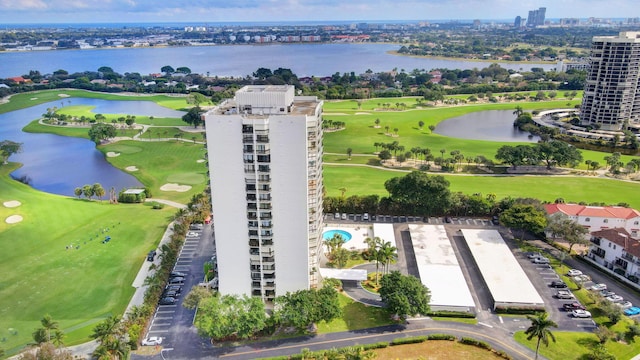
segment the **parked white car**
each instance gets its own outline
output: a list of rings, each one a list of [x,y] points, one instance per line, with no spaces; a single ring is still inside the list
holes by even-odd
[[[607,285],[603,283],[599,283],[601,284],[596,284],[591,287],[590,289],[594,291],[600,291],[605,290],[607,289]]]
[[[580,318],[589,318],[591,317],[591,313],[589,311],[583,310],[573,310],[571,314],[572,314],[573,317]]]
[[[622,309],[627,309],[633,307],[633,304],[629,301],[623,301],[615,304],[616,305]]]
[[[574,276],[578,276],[583,274],[582,271],[575,269],[570,269],[567,274],[567,275],[572,277]]]
[[[548,258],[544,257],[537,257],[539,258],[535,258],[531,261],[536,264],[549,264],[550,262],[550,260]]]
[[[142,345],[147,346],[151,346],[160,345],[162,342],[162,337],[149,337],[149,338],[142,340]]]
[[[574,296],[571,291],[567,290],[558,290],[556,294],[555,294],[558,299],[573,299],[574,297]]]
[[[186,237],[196,237],[200,236],[200,234],[196,232],[190,231],[188,233],[187,231]]]
[[[616,303],[624,301],[624,299],[622,296],[618,295],[612,295],[605,298],[606,300],[611,302]]]

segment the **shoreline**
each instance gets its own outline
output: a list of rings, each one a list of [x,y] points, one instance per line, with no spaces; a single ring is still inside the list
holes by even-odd
[[[478,59],[460,58],[439,56],[421,55],[410,55],[402,54],[397,51],[390,50],[385,53],[392,55],[408,57],[422,59],[431,59],[452,61],[471,62],[501,63],[508,64],[529,64],[552,65],[557,64],[557,61],[514,61],[491,59]]]

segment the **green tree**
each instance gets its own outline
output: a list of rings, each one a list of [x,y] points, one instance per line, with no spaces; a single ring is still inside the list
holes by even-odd
[[[418,123],[419,129],[422,130],[424,125],[425,125],[424,121],[420,120]]]
[[[540,160],[542,160],[546,165],[548,170],[555,166],[562,166],[567,165],[574,167],[582,161],[582,154],[578,149],[562,141],[553,140],[548,142],[543,142],[536,144],[536,152]]]
[[[584,245],[590,244],[586,236],[590,232],[585,227],[570,219],[562,218],[554,218],[549,223],[548,229],[554,237],[561,238],[565,240],[570,245],[567,253],[571,254],[573,246],[577,244]]]
[[[535,355],[535,359],[538,359],[538,354],[540,343],[542,343],[547,347],[550,339],[555,342],[555,337],[549,328],[557,328],[558,326],[556,323],[548,319],[548,313],[544,312],[536,316],[527,315],[527,317],[531,322],[531,326],[524,331],[527,336],[527,340],[531,340],[533,337],[537,338],[537,342]]]
[[[174,68],[168,65],[166,65],[161,68],[161,72],[165,73],[165,75],[169,77],[175,72]]]
[[[403,275],[397,271],[393,271],[388,274],[384,275],[381,280],[381,287],[379,292],[382,300],[390,312],[402,318],[409,316],[415,316],[419,314],[426,315],[430,310],[429,304],[431,296],[429,289],[424,286],[418,278],[408,275]]]
[[[116,136],[117,135],[117,131],[116,127],[110,124],[102,123],[96,123],[91,126],[88,133],[89,138],[97,144],[100,144],[103,140],[107,140]]]
[[[440,175],[431,176],[423,172],[414,171],[404,176],[392,178],[385,182],[385,187],[389,194],[392,201],[403,206],[405,210],[414,212],[413,214],[421,215],[440,214],[445,213],[449,205],[450,199],[449,181]]]
[[[201,286],[194,286],[184,299],[182,304],[184,308],[191,309],[197,309],[198,305],[203,299],[207,299],[213,296],[213,292],[205,287]]]
[[[184,74],[191,74],[191,69],[187,67],[178,67],[177,69],[176,67],[176,72]]]
[[[196,128],[203,123],[201,116],[204,111],[198,106],[196,106],[188,110],[187,114],[183,115],[182,118],[183,121],[194,126],[194,128]]]
[[[104,189],[100,183],[95,183],[92,185],[92,189],[93,195],[97,196],[101,201],[103,199],[101,198],[105,195],[105,191]]]
[[[393,246],[391,242],[387,241],[388,242],[383,242],[379,243],[377,251],[378,252],[380,261],[384,264],[384,269],[385,273],[389,273],[389,265],[397,261],[397,247]]]
[[[53,320],[51,316],[52,315],[47,314],[40,320],[43,328],[46,332],[47,336],[47,342],[51,342],[51,333],[52,329],[54,331],[59,329],[59,323]]]
[[[87,184],[82,187],[83,195],[90,200],[91,198],[94,194],[93,190],[93,186]]]
[[[83,188],[79,187],[76,187],[74,190],[74,195],[78,197],[79,199],[83,194]]]
[[[547,226],[547,220],[545,211],[537,206],[526,204],[516,204],[502,212],[499,218],[500,223],[508,227],[522,231],[522,238],[524,238],[524,231],[528,231],[537,234],[541,234]]]
[[[280,325],[287,326],[292,326],[301,330],[306,328],[310,325],[323,321],[328,322],[339,317],[342,313],[337,292],[333,287],[325,286],[320,289],[301,290],[292,293],[290,292],[275,299],[274,317]]]
[[[201,299],[198,309],[198,315],[194,323],[200,334],[215,339],[219,339],[233,337],[240,339],[245,339],[249,338],[265,328],[266,324],[266,314],[263,301],[258,297],[254,297],[225,295],[223,296],[217,296]]]
[[[428,127],[431,132],[432,134],[436,128],[436,126],[434,125],[429,125]]]
[[[0,157],[2,157],[3,163],[5,166],[8,162],[8,158],[12,155],[16,153],[18,153],[22,151],[22,143],[15,142],[8,140],[4,140],[0,142]]]

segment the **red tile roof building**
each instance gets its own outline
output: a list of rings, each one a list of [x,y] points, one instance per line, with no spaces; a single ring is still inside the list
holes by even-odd
[[[616,206],[589,206],[574,204],[545,204],[545,210],[550,217],[563,217],[571,219],[584,226],[591,232],[607,229],[616,228],[623,228],[632,238],[636,238],[640,237],[640,212],[634,209]]]
[[[635,282],[640,278],[640,241],[632,238],[628,232],[622,228],[615,228],[596,231],[592,232],[591,243],[587,257],[599,265],[615,273]]]

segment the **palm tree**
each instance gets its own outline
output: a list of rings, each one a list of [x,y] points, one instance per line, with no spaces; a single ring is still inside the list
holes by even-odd
[[[43,327],[46,330],[47,334],[47,341],[51,341],[51,330],[58,330],[59,326],[58,322],[54,321],[53,321],[52,317],[48,314],[47,314],[41,319],[41,323]]]
[[[527,315],[527,317],[531,322],[531,326],[525,330],[525,334],[527,334],[527,340],[531,340],[532,338],[537,337],[537,342],[535,355],[535,359],[537,360],[538,356],[539,347],[541,342],[547,347],[550,339],[555,342],[555,337],[549,329],[553,327],[556,328],[559,326],[553,321],[548,319],[548,312],[544,312],[536,316]]]
[[[99,183],[94,183],[92,187],[93,194],[96,196],[102,201],[102,197],[105,195],[105,191],[101,184]]]
[[[63,345],[63,341],[65,336],[64,332],[60,331],[61,330],[56,330],[53,335],[52,341],[56,346],[60,347]]]
[[[517,117],[518,117],[523,114],[523,109],[522,107],[518,105],[515,109],[513,113]]]
[[[377,128],[379,128],[380,120],[379,118],[376,118],[375,122],[374,120],[375,126]]]
[[[441,155],[441,160],[443,161],[444,154],[446,151],[446,149],[440,149]]]
[[[380,257],[384,265],[384,272],[387,273],[389,272],[389,264],[395,262],[397,258],[397,248],[391,244],[393,243],[387,241],[382,243],[379,247],[379,251],[381,255]]]

